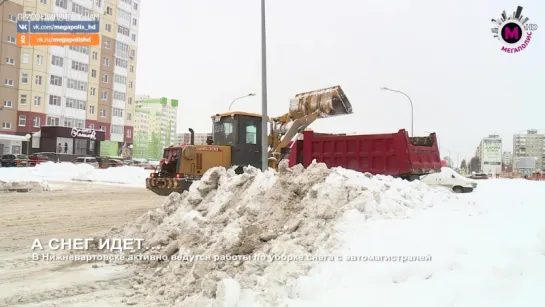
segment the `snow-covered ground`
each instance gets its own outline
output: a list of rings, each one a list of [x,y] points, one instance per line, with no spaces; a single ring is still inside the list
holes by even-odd
[[[129,166],[106,168],[108,169],[97,169],[90,165],[85,164],[59,163],[48,162],[40,164],[35,167],[17,168],[0,168],[0,181],[11,182],[29,182],[58,181],[72,181],[74,180],[113,184],[121,184],[133,187],[145,187],[145,178],[149,177],[150,171],[139,167]]]
[[[194,186],[189,195],[169,197],[162,208],[153,211],[120,229],[118,235],[143,237],[154,249],[152,253],[214,256],[239,254],[313,257],[322,255],[335,255],[335,261],[288,262],[282,260],[266,263],[254,260],[238,262],[215,263],[211,261],[171,262],[161,270],[154,266],[147,271],[140,266],[129,301],[150,304],[185,306],[257,307],[282,306],[305,307],[347,306],[422,307],[453,306],[545,306],[545,298],[540,290],[545,282],[545,231],[543,197],[545,183],[520,180],[484,180],[473,194],[456,194],[440,189],[432,189],[419,182],[410,183],[384,176],[369,177],[352,171],[337,169],[327,172],[317,166],[305,171],[277,175],[250,172],[238,177],[223,171],[208,174],[198,188]],[[358,261],[346,261],[348,256],[360,257]]]
[[[431,188],[420,182],[409,182],[385,176],[372,176],[338,168],[329,171],[322,165],[314,165],[305,170],[295,168],[263,173],[250,167],[242,176],[221,168],[213,169],[187,193],[170,195],[161,206],[124,225],[117,225],[104,237],[144,238],[145,245],[152,248],[144,253],[181,257],[200,256],[200,260],[185,261],[177,260],[135,266],[135,276],[125,284],[131,288],[123,298],[127,303],[144,306],[277,307],[314,307],[345,306],[402,307],[545,306],[545,298],[542,294],[545,281],[545,182],[495,179],[480,181],[474,193],[458,194],[442,189]],[[13,171],[13,179],[18,172],[27,172],[36,178],[53,177],[57,180],[97,179],[141,184],[150,171],[140,170],[121,176],[123,168],[103,170],[82,169],[75,173],[72,166],[67,166],[64,175],[53,175],[59,166],[44,165],[39,168]],[[244,255],[252,258],[239,261],[213,261],[215,256]],[[269,260],[273,257],[302,257],[305,261]],[[315,261],[317,256],[334,255],[332,260]],[[357,261],[347,261],[348,256],[357,257]],[[110,263],[99,267],[117,267]],[[104,175],[115,170],[118,174]],[[266,255],[264,262],[259,255]]]

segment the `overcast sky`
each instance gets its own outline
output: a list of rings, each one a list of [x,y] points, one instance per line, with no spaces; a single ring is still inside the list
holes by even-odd
[[[536,0],[517,2],[502,0],[487,1],[401,0],[360,1],[356,0],[269,0],[267,8],[269,115],[274,116],[287,112],[290,98],[298,93],[340,84],[353,106],[354,115],[316,121],[311,127],[318,132],[392,133],[402,128],[411,130],[410,104],[403,95],[379,90],[382,85],[406,92],[414,101],[414,126],[416,135],[424,135],[429,131],[438,132],[443,155],[467,157],[472,155],[481,138],[493,133],[502,135],[505,149],[512,149],[512,134],[531,128],[545,129],[545,2]],[[212,129],[210,115],[226,111],[233,98],[256,92],[257,96],[237,101],[232,109],[261,113],[260,0],[144,0],[142,4],[137,74],[137,93],[160,97],[165,96],[180,99],[178,132],[186,132],[190,126],[198,132],[208,132]],[[499,17],[504,9],[509,15],[518,5],[524,6],[523,14],[540,27],[526,50],[518,54],[506,54],[500,50],[501,45],[491,34],[491,19]]]

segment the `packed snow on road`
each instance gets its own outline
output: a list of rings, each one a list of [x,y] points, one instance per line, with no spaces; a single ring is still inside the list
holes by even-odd
[[[306,169],[281,166],[278,172],[248,168],[242,176],[221,168],[213,168],[187,192],[166,197],[162,205],[123,225],[116,225],[100,234],[104,238],[143,238],[147,256],[167,257],[168,261],[104,263],[82,265],[80,272],[65,283],[46,283],[43,276],[25,279],[25,289],[7,284],[0,285],[0,305],[28,305],[39,302],[41,306],[82,306],[91,301],[96,306],[115,306],[122,304],[148,306],[219,306],[223,307],[288,306],[299,307],[342,306],[430,306],[545,306],[542,286],[545,282],[545,207],[542,200],[545,182],[495,179],[483,180],[472,194],[456,194],[444,189],[432,188],[418,181],[410,182],[386,176],[373,176],[339,168],[328,169],[322,164],[314,164]],[[34,169],[0,171],[0,178],[31,178],[61,180],[105,178],[99,169],[75,173],[71,168],[50,164]],[[107,180],[132,184],[148,175],[144,170],[111,169]],[[75,284],[89,284],[74,291],[66,290]],[[102,274],[101,287],[91,287],[97,282],[98,274]],[[62,167],[68,168],[62,175],[55,175]],[[75,274],[73,269],[62,274]],[[121,273],[120,266],[128,269]]]

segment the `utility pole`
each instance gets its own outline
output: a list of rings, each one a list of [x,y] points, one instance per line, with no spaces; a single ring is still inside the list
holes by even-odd
[[[268,170],[268,146],[269,148],[268,139],[268,126],[267,103],[267,76],[266,53],[266,27],[265,0],[261,0],[261,38],[262,72],[262,125],[261,129],[262,155],[262,171]]]

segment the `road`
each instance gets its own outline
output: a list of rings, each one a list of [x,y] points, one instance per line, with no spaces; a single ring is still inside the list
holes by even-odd
[[[53,238],[87,238],[107,231],[112,227],[121,225],[162,204],[164,198],[143,189],[85,183],[50,183],[55,190],[38,193],[0,193],[0,277],[0,306],[88,306],[92,302],[92,306],[125,306],[121,301],[121,293],[130,286],[124,280],[131,275],[130,269],[124,266],[101,265],[82,263],[35,261],[31,259],[33,241],[37,238],[44,242]]]

